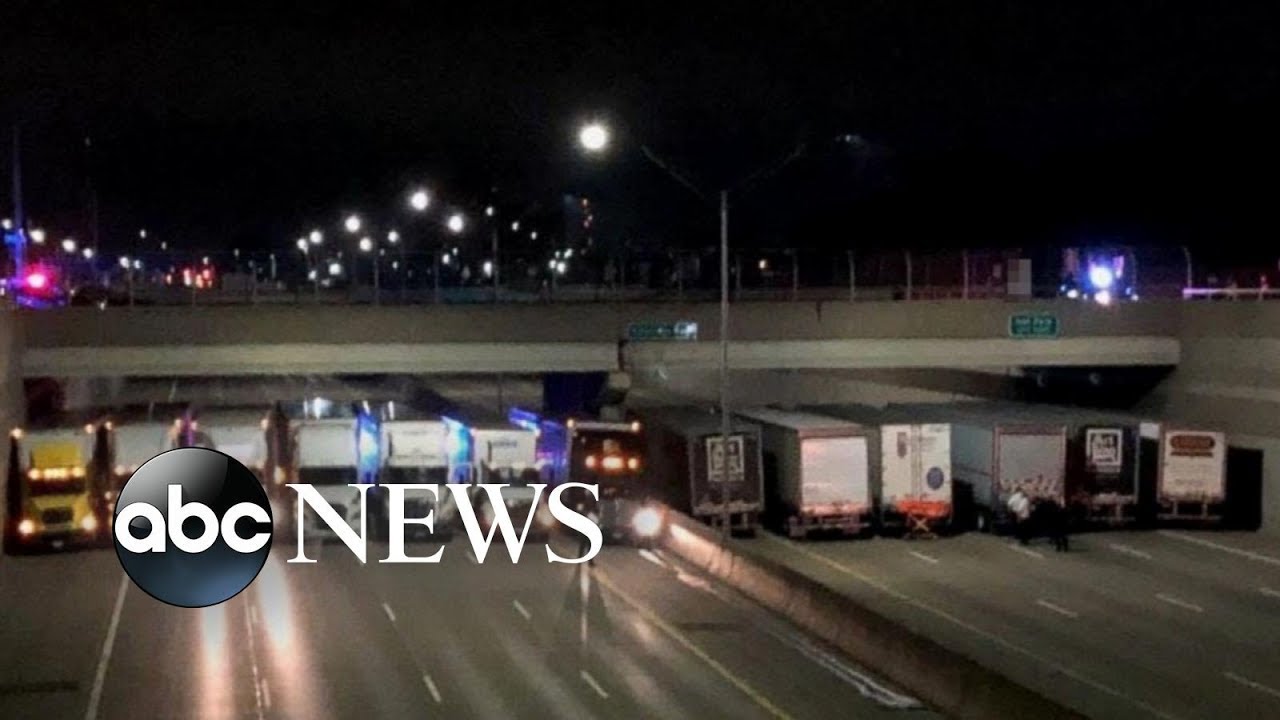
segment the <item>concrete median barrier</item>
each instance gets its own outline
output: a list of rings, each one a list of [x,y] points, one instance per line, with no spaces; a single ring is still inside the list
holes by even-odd
[[[714,576],[816,636],[832,643],[859,663],[875,671],[948,716],[964,719],[1003,720],[1026,717],[1041,720],[1078,719],[1084,716],[981,665],[896,622],[792,568],[753,553],[749,547],[732,540],[725,543],[715,531],[690,518],[673,512],[665,540],[666,547],[684,560]]]

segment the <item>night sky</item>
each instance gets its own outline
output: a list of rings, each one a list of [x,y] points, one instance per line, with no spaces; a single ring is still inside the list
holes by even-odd
[[[394,220],[408,187],[423,181],[454,204],[475,209],[495,199],[505,212],[551,213],[565,193],[585,193],[598,202],[601,234],[632,242],[690,246],[715,242],[712,211],[644,162],[637,149],[643,142],[712,192],[807,143],[807,155],[735,197],[734,243],[828,247],[980,247],[1107,240],[1223,249],[1276,238],[1278,28],[1270,15],[1226,5],[1182,12],[1154,2],[1048,3],[786,2],[761,12],[747,4],[598,3],[485,7],[478,3],[137,3],[9,2],[0,12],[5,48],[0,67],[0,122],[24,124],[27,214],[59,232],[85,235],[89,179],[98,191],[105,251],[142,226],[190,246],[284,247],[313,224],[335,227],[345,209]],[[573,147],[574,126],[590,116],[610,119],[621,136],[607,159],[584,160]],[[830,142],[846,132],[863,138],[857,146]]]

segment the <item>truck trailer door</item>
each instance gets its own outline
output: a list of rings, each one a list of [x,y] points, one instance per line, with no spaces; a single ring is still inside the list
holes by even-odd
[[[801,440],[802,485],[801,490],[804,509],[816,506],[851,503],[863,508],[870,507],[871,490],[868,478],[868,451],[866,437],[854,437],[808,438]]]

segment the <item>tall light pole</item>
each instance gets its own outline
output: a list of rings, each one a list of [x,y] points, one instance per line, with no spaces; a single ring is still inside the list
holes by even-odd
[[[719,346],[719,392],[721,475],[721,530],[726,537],[730,531],[731,515],[729,511],[729,438],[731,431],[728,366],[729,346],[728,211],[728,189],[719,192],[720,299]],[[612,134],[607,126],[599,122],[592,122],[583,126],[578,133],[579,144],[586,152],[596,154],[603,152],[609,145]],[[644,156],[701,199],[707,200],[706,195],[695,185],[673,169],[645,146],[640,146]]]
[[[729,388],[728,367],[729,345],[729,256],[728,233],[728,201],[730,189],[726,188],[718,193],[720,235],[719,239],[721,288],[720,296],[720,330],[719,335],[720,351],[719,374],[720,430],[722,481],[722,531],[727,537],[731,518],[728,510],[729,454],[729,436],[731,432],[731,420],[729,412]],[[611,141],[612,133],[606,125],[600,122],[591,122],[581,127],[578,133],[578,143],[587,153],[598,154],[606,150]],[[646,158],[699,198],[710,203],[711,198],[696,185],[644,145],[639,148]],[[805,145],[800,144],[789,154],[773,165],[763,167],[745,178],[732,189],[740,190],[757,181],[776,173],[804,154]],[[844,143],[859,144],[863,141],[856,136],[847,135],[840,138]]]
[[[380,264],[379,260],[380,246],[369,236],[363,236],[359,242],[359,249],[362,253],[371,254],[373,259],[374,305],[380,304]]]
[[[445,225],[446,229],[455,236],[459,235],[465,230],[466,224],[465,218],[460,212],[455,212],[450,214],[446,220]],[[440,263],[445,250],[445,245],[443,238],[435,255],[436,270],[435,275],[435,302],[440,303]]]
[[[494,304],[499,302],[500,291],[499,268],[499,223],[495,216],[496,212],[494,206],[486,206],[485,215],[489,220],[491,232],[491,274]]]
[[[343,227],[347,233],[357,238],[363,226],[363,220],[356,214],[350,214],[343,220]],[[357,288],[357,283],[358,277],[357,270],[358,260],[356,252],[352,252],[349,276],[349,281],[351,285],[351,294],[354,298]]]

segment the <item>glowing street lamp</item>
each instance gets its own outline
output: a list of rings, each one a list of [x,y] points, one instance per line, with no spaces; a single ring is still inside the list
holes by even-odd
[[[35,228],[30,231],[30,238],[35,244],[42,245],[46,242],[46,232],[40,228]]]
[[[362,226],[361,218],[357,215],[353,214],[347,217],[344,221],[344,227],[346,231],[353,234],[359,232]]]
[[[308,253],[309,249],[309,244],[307,238],[298,238],[295,243],[297,248],[304,254]]]
[[[584,150],[593,153],[599,153],[607,147],[610,139],[610,133],[607,127],[599,122],[591,122],[581,128],[578,135],[578,142]]]
[[[323,241],[323,235],[321,231],[317,229],[313,229],[309,234],[308,238],[310,243],[313,245],[320,245]]]
[[[465,229],[465,219],[461,213],[453,213],[448,217],[446,225],[450,232],[455,234],[459,234]]]
[[[131,266],[131,262],[129,256],[121,256],[118,261],[118,263],[122,269],[129,269]]]
[[[64,252],[70,254],[74,254],[77,248],[77,244],[75,240],[71,238],[67,238],[62,241],[61,246]]]
[[[372,251],[373,247],[373,242],[371,238],[367,236],[365,236],[360,239],[359,244],[359,249],[363,252],[367,253]]]
[[[387,237],[388,242],[393,245],[397,243],[400,239],[400,235],[397,231],[393,229],[388,232]]]
[[[428,193],[425,189],[417,189],[409,196],[409,204],[412,209],[418,212],[422,212],[426,210],[430,203],[430,197]]]
[[[82,255],[85,260],[91,260],[94,258],[95,252],[93,248],[89,247],[85,247],[82,251]]]

